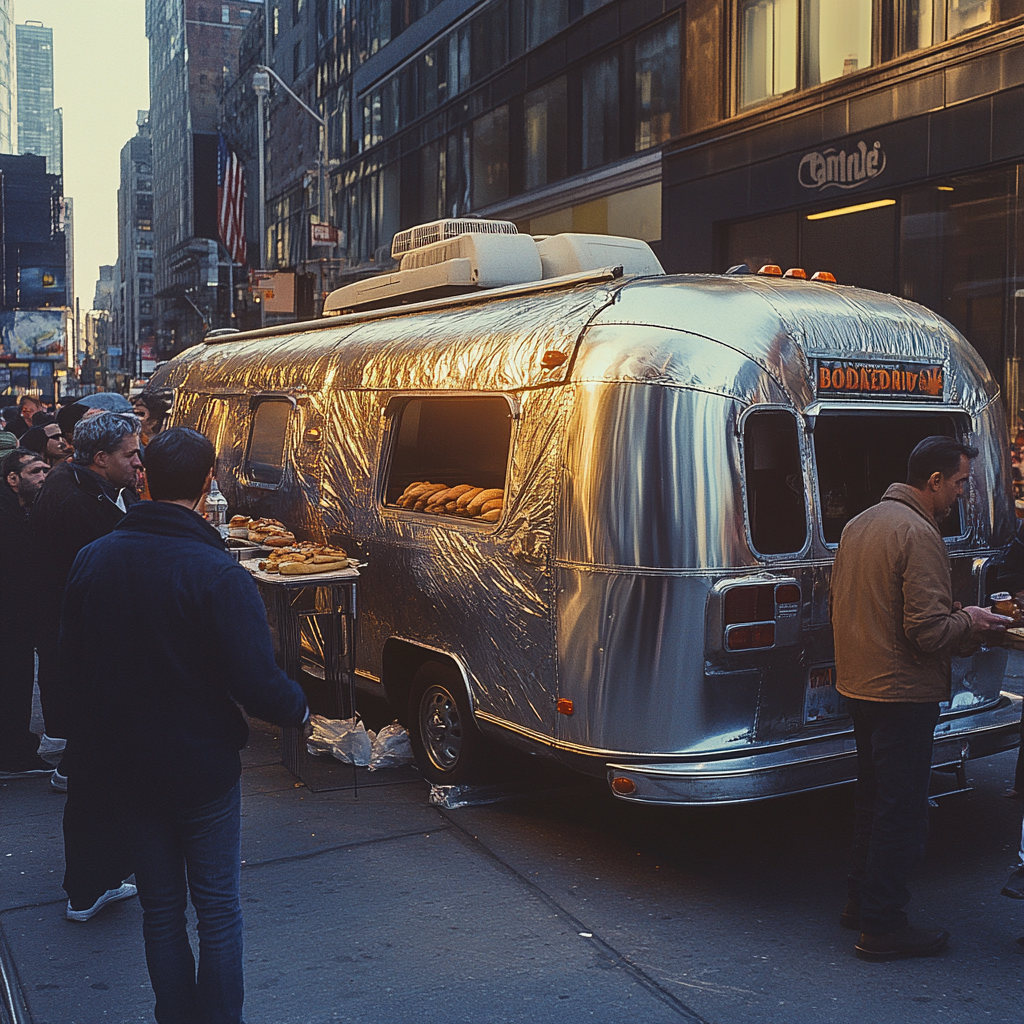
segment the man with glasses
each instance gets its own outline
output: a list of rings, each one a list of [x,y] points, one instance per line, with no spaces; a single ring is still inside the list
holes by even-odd
[[[104,412],[81,420],[74,429],[74,460],[57,464],[49,473],[30,515],[39,583],[38,610],[49,612],[62,606],[68,575],[80,549],[112,531],[137,498],[135,483],[142,466],[140,424],[136,415]],[[66,873],[64,886],[69,898],[67,913],[69,920],[86,921],[107,903],[135,895],[135,887],[123,881],[133,870],[117,815],[108,793],[69,781],[75,767],[63,758],[51,778],[52,787],[69,793],[64,819]],[[56,656],[61,623],[56,615],[38,614],[39,687],[47,736],[66,739],[72,726],[69,699]]]

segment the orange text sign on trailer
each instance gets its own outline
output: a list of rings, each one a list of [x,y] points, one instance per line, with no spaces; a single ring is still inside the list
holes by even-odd
[[[815,389],[818,397],[906,399],[941,401],[944,393],[945,372],[943,364],[880,361],[828,360],[817,359],[815,363]]]

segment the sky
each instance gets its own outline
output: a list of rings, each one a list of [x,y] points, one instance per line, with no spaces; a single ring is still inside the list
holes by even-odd
[[[83,312],[91,307],[100,265],[117,262],[117,190],[120,182],[120,149],[135,134],[137,111],[149,108],[148,45],[145,35],[145,0],[13,0],[14,23],[35,20],[54,30],[54,104],[64,110],[64,195],[74,198],[75,287]]]

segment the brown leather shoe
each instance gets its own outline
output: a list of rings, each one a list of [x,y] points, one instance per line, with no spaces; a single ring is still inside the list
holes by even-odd
[[[841,927],[859,931],[860,927],[860,905],[852,900],[848,900],[841,913],[840,922]]]
[[[946,947],[950,934],[943,930],[920,929],[908,925],[898,930],[884,935],[869,935],[862,932],[855,947],[856,955],[863,960],[884,961],[907,957],[925,957],[938,954]]]

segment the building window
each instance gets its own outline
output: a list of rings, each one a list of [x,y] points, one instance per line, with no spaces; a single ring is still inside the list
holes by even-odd
[[[901,14],[900,27],[900,46],[902,51],[907,52],[937,44],[986,25],[994,21],[991,0],[905,0]],[[1019,2],[1009,3],[1000,3],[998,18],[1004,20],[1024,13]]]
[[[508,174],[508,106],[504,105],[473,121],[472,129],[472,190],[473,208],[478,209],[507,198],[509,189]]]
[[[298,24],[301,18],[305,4],[305,0],[292,0],[292,22],[293,26]]]
[[[153,273],[153,262],[152,258],[139,258],[137,267],[138,273],[142,273],[149,274]]]
[[[292,76],[293,80],[298,78],[303,68],[302,57],[302,40],[296,42],[293,48],[293,67]]]
[[[589,64],[582,71],[582,118],[583,122],[582,141],[582,165],[585,170],[616,160],[619,155],[619,63],[618,54],[614,52]]]
[[[280,11],[279,6],[275,4],[272,10],[272,33],[273,41],[276,43],[280,33]]]
[[[679,132],[680,81],[679,26],[678,19],[674,19],[639,36],[635,45],[635,149],[640,151],[662,144]]]
[[[872,38],[873,0],[811,0],[803,8],[804,30],[804,86],[808,87],[833,80],[869,67],[872,63]]]
[[[740,29],[740,106],[745,107],[797,88],[797,0],[741,0],[739,9]]]
[[[526,48],[532,48],[541,44],[567,26],[569,10],[568,0],[526,0]]]
[[[565,177],[567,165],[567,133],[566,78],[562,77],[538,89],[526,94],[524,102],[524,183],[527,190],[535,188]]]

